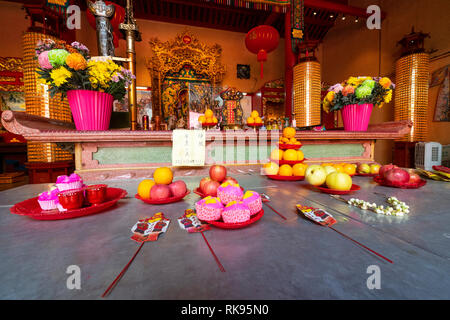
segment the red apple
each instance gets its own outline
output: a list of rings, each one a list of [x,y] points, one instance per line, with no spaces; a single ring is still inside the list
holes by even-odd
[[[186,194],[187,190],[187,188],[185,182],[181,180],[177,180],[179,181],[172,182],[169,186],[171,192],[174,197],[182,196]]]
[[[214,165],[210,167],[209,174],[212,180],[219,182],[222,182],[225,178],[227,174],[227,171],[225,167],[221,165]]]
[[[216,197],[217,195],[217,190],[220,185],[220,183],[216,181],[208,181],[204,186],[203,192],[205,196],[211,196]]]
[[[199,186],[200,191],[202,191],[203,193],[204,186],[207,182],[212,181],[210,177],[206,177],[202,179],[201,180]]]
[[[152,200],[163,200],[167,199],[171,196],[171,192],[169,186],[167,185],[157,184],[153,186],[150,192],[150,196]]]
[[[386,180],[391,183],[406,183],[410,180],[410,175],[407,171],[400,168],[395,168],[385,172],[384,175]]]
[[[410,173],[409,185],[410,184],[416,184],[420,182],[421,180],[421,179],[419,175],[415,173]]]
[[[387,171],[392,169],[397,168],[397,166],[392,164],[387,164],[389,165],[383,165],[379,170],[379,175],[383,178],[385,178],[385,172],[387,172]]]
[[[228,176],[222,181],[222,184],[228,182],[234,184],[238,184],[238,182],[235,178]]]

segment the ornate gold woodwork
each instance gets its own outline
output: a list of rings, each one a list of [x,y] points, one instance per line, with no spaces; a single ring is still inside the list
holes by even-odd
[[[23,59],[14,57],[0,57],[0,91],[19,91],[19,92],[23,91]]]
[[[225,67],[220,63],[221,58],[222,48],[217,44],[210,46],[201,42],[190,32],[184,31],[172,40],[163,42],[156,38],[154,38],[149,41],[152,51],[152,57],[146,61],[150,73],[152,84],[152,94],[153,106],[157,107],[153,111],[155,115],[161,115],[161,109],[162,105],[161,96],[161,88],[163,80],[172,74],[176,74],[187,65],[191,67],[195,74],[199,75],[203,78],[206,79],[215,87],[221,83],[225,74]]]

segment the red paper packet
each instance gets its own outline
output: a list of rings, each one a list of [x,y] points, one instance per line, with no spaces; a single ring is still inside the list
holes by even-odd
[[[163,212],[158,212],[150,218],[147,218],[139,220],[137,222],[131,229],[133,235],[131,239],[138,242],[157,241],[159,237],[162,233],[165,233],[170,223],[170,219],[165,218]]]
[[[307,218],[323,226],[331,226],[337,223],[336,219],[331,216],[331,214],[330,214],[325,211],[321,209],[310,207],[305,206],[298,204],[296,206],[298,211],[304,215]]]
[[[210,230],[210,225],[202,222],[198,219],[197,215],[194,210],[190,209],[186,209],[184,215],[179,218],[178,219],[179,226],[184,230],[185,230],[189,233],[203,232],[204,231]]]

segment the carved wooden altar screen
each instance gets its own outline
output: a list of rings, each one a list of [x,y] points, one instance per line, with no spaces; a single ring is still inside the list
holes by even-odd
[[[147,66],[151,75],[153,93],[152,98],[153,114],[158,115],[167,123],[169,129],[189,127],[189,112],[195,112],[202,113],[213,105],[213,98],[220,90],[220,84],[226,71],[220,61],[222,48],[218,45],[209,46],[202,43],[187,31],[178,35],[174,40],[163,42],[155,38],[150,41],[153,57],[147,60]]]

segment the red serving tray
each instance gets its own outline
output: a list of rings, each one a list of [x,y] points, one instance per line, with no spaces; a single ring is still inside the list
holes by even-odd
[[[405,183],[407,184],[402,184],[390,183],[382,178],[378,175],[379,176],[375,176],[373,180],[379,184],[380,185],[405,189],[415,189],[419,188],[423,186],[427,183],[427,181],[422,179],[418,182],[420,183],[413,184]]]
[[[153,204],[157,205],[162,204],[167,204],[177,202],[181,200],[190,193],[190,190],[187,190],[187,191],[183,196],[173,197],[167,199],[161,200],[143,199],[137,194],[135,194],[135,198],[140,200],[148,204]]]
[[[268,178],[273,180],[288,181],[299,181],[304,180],[305,176],[290,176],[272,175],[267,175]]]
[[[304,162],[306,160],[308,160],[306,158],[302,160],[293,161],[283,160],[271,160],[274,162],[279,164],[280,165],[288,164],[289,165],[293,165]]]
[[[249,124],[247,123],[248,126],[253,127],[261,127],[263,126],[262,122],[261,124],[252,123],[254,124]]]
[[[210,224],[218,228],[227,229],[239,229],[247,227],[252,224],[259,220],[264,215],[264,211],[262,208],[262,210],[251,217],[251,219],[245,222],[239,223],[226,223],[220,220],[216,221],[203,221]]]
[[[217,123],[202,123],[202,127],[209,127],[217,125]]]
[[[27,216],[34,219],[41,220],[58,220],[75,218],[99,213],[112,206],[119,200],[128,194],[125,190],[118,188],[112,188],[108,187],[107,190],[106,201],[100,204],[90,206],[78,209],[74,209],[62,212],[56,209],[52,210],[42,210],[38,202],[38,197],[32,198],[16,204],[10,209],[11,213],[19,215]]]
[[[287,144],[283,144],[279,143],[278,144],[279,149],[283,150],[292,149],[298,150],[299,149],[303,146],[301,145]]]
[[[206,195],[202,192],[201,192],[199,187],[197,187],[193,192],[198,195],[202,198],[206,197]],[[244,190],[244,188],[242,187],[240,187],[243,192]]]
[[[325,193],[332,194],[341,195],[348,194],[352,192],[360,190],[360,186],[353,183],[351,189],[346,191],[332,189],[326,188],[328,187],[316,186],[316,188]]]

